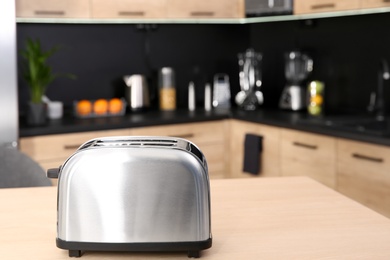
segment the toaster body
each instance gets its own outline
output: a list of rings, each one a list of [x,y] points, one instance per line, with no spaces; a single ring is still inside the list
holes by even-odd
[[[199,251],[211,247],[210,199],[209,180],[206,160],[201,151],[192,143],[184,139],[167,137],[129,137],[109,137],[93,139],[85,143],[56,170],[51,168],[48,173],[49,178],[58,176],[58,200],[57,247],[69,250],[69,256],[81,257],[82,251],[187,251],[189,257],[199,257]]]

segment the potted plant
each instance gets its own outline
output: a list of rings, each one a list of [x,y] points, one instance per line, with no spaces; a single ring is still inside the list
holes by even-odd
[[[48,86],[57,78],[61,76],[74,77],[74,75],[53,73],[52,68],[47,63],[48,58],[58,51],[59,47],[56,46],[46,51],[42,49],[39,39],[35,40],[30,39],[27,39],[25,49],[21,51],[21,55],[25,60],[23,76],[27,83],[30,91],[30,102],[28,103],[27,122],[31,125],[43,125],[46,121],[46,105],[42,100]]]

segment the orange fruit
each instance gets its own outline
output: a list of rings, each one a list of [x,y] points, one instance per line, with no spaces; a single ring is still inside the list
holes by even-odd
[[[95,101],[93,106],[93,110],[96,115],[103,115],[107,113],[108,107],[108,101],[104,99],[99,99]]]
[[[76,107],[77,113],[80,115],[89,115],[92,111],[92,103],[90,101],[86,100],[81,100],[77,102]]]
[[[113,114],[117,114],[121,112],[122,110],[122,100],[118,98],[111,98],[113,99],[109,100],[108,109],[109,113]]]
[[[321,105],[323,103],[323,99],[321,95],[316,95],[310,98],[310,102],[315,104],[317,105]]]

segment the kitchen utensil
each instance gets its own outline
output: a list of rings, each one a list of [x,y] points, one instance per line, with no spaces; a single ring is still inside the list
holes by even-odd
[[[49,119],[58,119],[62,118],[63,114],[63,102],[59,101],[50,101],[52,102],[47,103],[47,115]]]
[[[42,95],[42,101],[46,104],[47,108],[47,116],[48,118],[53,120],[62,118],[63,114],[63,102],[59,101],[53,101],[49,99],[45,94],[43,97]]]
[[[81,145],[77,151],[67,159],[60,168],[48,170],[47,177],[58,178],[58,212],[57,247],[69,250],[69,256],[81,256],[81,251],[188,251],[188,257],[199,257],[199,251],[211,247],[210,198],[208,169],[206,159],[197,146],[185,139],[170,137],[139,137],[118,136],[92,139]]]
[[[219,73],[221,74],[217,74],[214,76],[213,89],[213,99],[212,103],[214,108],[229,108],[231,107],[230,100],[231,96],[230,89],[229,76],[226,74]]]
[[[175,78],[175,74],[173,69],[169,67],[164,67],[160,70],[159,75],[159,90],[160,106],[160,110],[166,111],[175,110],[176,108],[176,97]]]
[[[241,91],[236,94],[235,101],[237,105],[245,110],[255,110],[258,106],[262,104],[264,100],[263,95],[260,89],[262,85],[261,70],[261,65],[262,55],[256,52],[252,49],[248,49],[245,53],[238,53],[239,73],[239,79]]]
[[[131,110],[134,111],[140,111],[150,107],[150,103],[149,88],[147,82],[147,81],[144,75],[136,74],[134,75],[128,76],[124,76],[123,78],[125,83],[127,87],[126,90],[126,99]]]
[[[305,108],[307,104],[306,97],[306,88],[303,87],[304,82],[312,71],[313,69],[313,61],[308,55],[298,51],[292,51],[285,54],[285,75],[287,82],[285,87],[282,93],[279,103],[280,108],[292,110],[297,111]]]

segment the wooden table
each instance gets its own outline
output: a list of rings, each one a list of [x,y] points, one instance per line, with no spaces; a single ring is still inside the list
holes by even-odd
[[[341,259],[390,259],[390,220],[318,183],[305,177],[286,177],[282,178],[270,178],[211,180],[211,187],[213,247],[203,252],[200,259]],[[0,259],[37,259],[41,260],[70,259],[67,251],[59,249],[55,246],[56,228],[56,187],[22,188],[0,190]],[[160,253],[86,252],[80,259],[187,259],[186,253]]]

